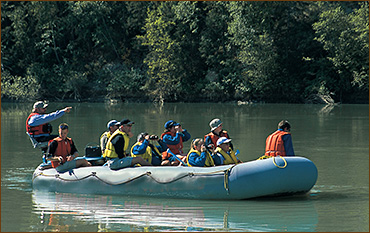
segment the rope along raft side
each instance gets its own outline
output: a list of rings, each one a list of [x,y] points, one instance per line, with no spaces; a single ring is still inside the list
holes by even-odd
[[[42,172],[41,172],[37,174],[33,177],[33,180],[37,178],[39,176],[54,178],[64,181],[69,182],[75,182],[80,181],[86,179],[90,177],[94,177],[100,181],[106,184],[111,185],[119,185],[129,183],[140,178],[147,176],[149,177],[156,182],[160,184],[166,184],[175,182],[180,180],[186,177],[202,176],[219,175],[223,174],[224,178],[224,187],[227,192],[228,195],[229,193],[229,182],[228,182],[231,169],[235,167],[237,165],[234,165],[228,168],[211,172],[198,173],[194,172],[190,172],[181,176],[170,179],[166,181],[161,181],[157,179],[153,176],[151,171],[147,171],[140,174],[136,176],[131,177],[123,181],[115,182],[108,181],[103,179],[98,176],[96,172],[92,172],[89,174],[80,178],[75,177],[77,178],[73,179],[68,179],[64,178],[59,174],[49,175]],[[72,170],[68,172],[71,174],[74,174],[73,170]]]
[[[276,156],[280,158],[284,161],[284,165],[282,166],[277,165],[275,159],[276,161],[276,157],[264,155],[260,157],[256,160],[261,160],[266,159],[273,158],[273,164],[277,167],[282,169],[286,167],[287,166],[287,162],[285,158],[284,160],[284,157],[278,156]]]

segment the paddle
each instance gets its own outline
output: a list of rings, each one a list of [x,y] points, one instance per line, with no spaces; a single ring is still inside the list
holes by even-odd
[[[187,164],[186,164],[180,159],[172,152],[171,153],[170,149],[167,149],[167,153],[170,153],[172,156],[173,157],[177,160],[183,164],[181,165],[187,166]]]

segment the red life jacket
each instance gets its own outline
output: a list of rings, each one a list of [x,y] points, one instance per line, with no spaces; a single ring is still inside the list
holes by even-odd
[[[66,140],[61,139],[63,138],[58,137],[54,139],[49,141],[49,146],[52,141],[56,141],[58,144],[58,145],[55,151],[54,156],[59,157],[57,156],[62,156],[63,158],[63,163],[67,161],[67,156],[69,156],[71,152],[72,148],[72,139],[67,137]],[[53,169],[59,166],[61,164],[57,161],[51,161]]]
[[[35,115],[41,115],[38,113],[31,113],[28,117],[26,121],[26,128],[27,132],[31,135],[38,135],[47,133],[50,134],[52,130],[51,124],[50,123],[46,123],[41,125],[35,126],[30,126],[28,123],[30,118]]]
[[[228,135],[227,131],[223,130],[220,133],[220,135],[217,135],[212,132],[211,132],[204,136],[204,142],[205,142],[207,137],[209,136],[211,139],[213,144],[216,146],[217,141],[220,137],[224,137],[229,138]]]
[[[280,130],[277,130],[272,134],[267,137],[266,142],[265,155],[268,156],[276,157],[277,156],[286,156],[285,148],[284,147],[284,143],[282,138],[285,134],[286,135],[291,133]]]
[[[172,153],[177,154],[182,154],[183,152],[182,150],[183,146],[183,142],[182,137],[180,137],[180,141],[179,143],[175,145],[171,145],[167,144],[168,147]],[[166,151],[164,152],[162,152],[162,160],[165,160],[171,157],[173,155]],[[163,140],[163,137],[166,135],[176,136],[176,132],[175,134],[173,134],[170,132],[166,132],[161,135],[161,139]]]

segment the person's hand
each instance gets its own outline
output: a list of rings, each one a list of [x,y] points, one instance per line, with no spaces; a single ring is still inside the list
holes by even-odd
[[[175,127],[175,128],[178,133],[182,133],[183,131],[182,126],[180,125],[176,126]]]
[[[74,160],[74,156],[72,155],[68,156],[67,157],[67,161],[71,161]]]
[[[150,135],[146,135],[145,138],[147,140],[149,140]]]
[[[201,152],[205,152],[207,150],[204,144],[201,146]]]
[[[210,150],[213,154],[215,152],[215,148],[214,144],[209,144],[208,146],[209,152]]]
[[[69,113],[72,108],[73,107],[67,107],[62,110],[63,111]]]

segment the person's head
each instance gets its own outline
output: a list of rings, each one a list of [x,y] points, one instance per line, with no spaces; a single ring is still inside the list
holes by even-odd
[[[130,121],[131,120],[124,118],[126,119],[121,120],[119,129],[124,132],[127,133],[131,132],[131,129],[132,125],[136,122]]]
[[[181,125],[180,124],[172,120],[167,121],[164,125],[165,131],[174,133],[176,130],[175,131],[175,126]]]
[[[118,129],[120,125],[120,124],[121,123],[116,120],[112,120],[108,122],[107,125],[108,130],[112,133]]]
[[[229,151],[231,139],[229,139],[225,137],[220,137],[217,141],[217,143],[216,143],[218,147],[219,147],[224,151],[226,152]]]
[[[137,140],[138,142],[142,142],[146,139],[144,138],[149,134],[147,132],[143,132],[138,135]]]
[[[199,138],[195,138],[197,139],[193,139],[191,145],[191,149],[194,149],[198,151],[202,151],[201,150],[202,145],[204,145],[204,143],[203,139]]]
[[[290,123],[286,120],[283,120],[279,122],[278,125],[278,129],[280,129],[284,131],[289,132],[291,128],[291,127]]]
[[[67,123],[61,123],[58,128],[59,133],[59,137],[63,139],[64,140],[66,139],[69,131],[68,127],[69,129],[69,127]]]
[[[222,121],[220,119],[216,118],[214,119],[209,123],[211,130],[212,131],[216,131],[214,132],[219,133],[222,129]]]
[[[46,102],[42,101],[38,101],[36,102],[35,102],[33,106],[33,111],[31,112],[40,113],[38,114],[43,114],[45,113],[48,106],[48,104]]]

